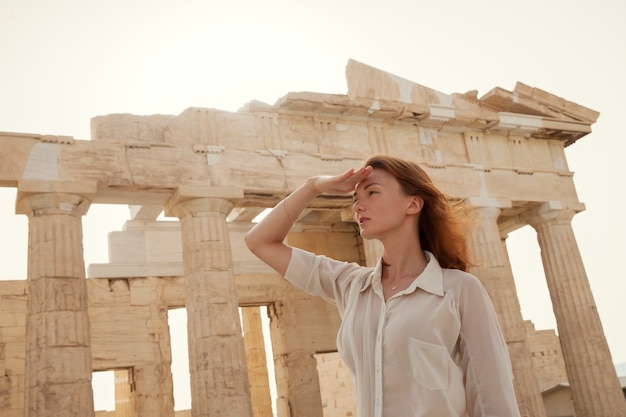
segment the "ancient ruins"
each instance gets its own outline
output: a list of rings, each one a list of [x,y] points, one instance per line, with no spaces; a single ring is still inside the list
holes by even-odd
[[[95,416],[91,380],[93,371],[114,370],[116,377],[116,411],[97,414],[119,417],[175,417],[172,382],[168,309],[185,308],[187,313],[192,412],[193,417],[271,417],[273,408],[278,417],[353,416],[349,375],[336,356],[335,334],[340,321],[334,307],[293,289],[246,250],[242,237],[258,214],[287,195],[313,173],[332,174],[360,165],[370,154],[387,153],[410,158],[422,164],[435,181],[453,199],[463,201],[477,212],[481,225],[469,239],[481,266],[472,270],[484,284],[494,301],[512,358],[519,406],[523,416],[546,417],[541,391],[552,383],[569,382],[577,417],[626,416],[626,404],[615,372],[571,224],[572,217],[585,208],[579,200],[563,149],[590,133],[599,113],[520,82],[511,92],[497,87],[479,98],[475,92],[448,95],[352,60],[346,66],[348,94],[288,93],[274,105],[252,101],[236,112],[190,107],[178,115],[107,115],[92,118],[90,139],[17,133],[0,133],[0,186],[17,188],[16,212],[28,216],[28,278],[22,281],[0,281],[0,414],[5,417]],[[375,243],[361,240],[350,212],[351,198],[321,197],[300,217],[288,239],[291,244],[349,261],[372,265],[380,251]],[[539,337],[522,317],[506,247],[507,235],[528,224],[536,231],[560,336]],[[84,266],[81,220],[96,203],[130,205],[132,215],[121,230],[110,233],[110,263]],[[270,402],[259,306],[268,306],[278,398]],[[161,213],[178,221],[156,220]]]

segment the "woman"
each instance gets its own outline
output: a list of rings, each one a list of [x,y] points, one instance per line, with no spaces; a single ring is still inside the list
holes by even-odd
[[[363,167],[334,176],[314,176],[281,202],[246,234],[245,241],[252,252],[301,290],[337,305],[342,321],[337,339],[338,351],[354,376],[358,417],[473,416],[519,417],[512,381],[512,374],[507,349],[499,328],[495,312],[486,292],[476,277],[466,272],[470,265],[463,222],[456,218],[446,198],[417,164],[387,155],[370,157]],[[382,257],[373,269],[316,255],[284,244],[284,240],[294,221],[313,199],[321,193],[332,195],[354,194],[353,207],[362,238],[379,240],[384,247]]]

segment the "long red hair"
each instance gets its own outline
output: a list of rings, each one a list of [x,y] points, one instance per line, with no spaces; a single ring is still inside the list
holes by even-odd
[[[448,197],[439,190],[428,175],[417,163],[388,155],[376,155],[367,159],[364,166],[371,166],[375,169],[383,170],[395,177],[404,193],[409,196],[417,196],[423,199],[424,205],[419,216],[417,231],[422,249],[432,252],[442,267],[467,271],[473,265],[470,261],[468,243],[465,236],[469,225],[469,217],[462,216],[459,212],[462,207],[455,205],[453,206]]]

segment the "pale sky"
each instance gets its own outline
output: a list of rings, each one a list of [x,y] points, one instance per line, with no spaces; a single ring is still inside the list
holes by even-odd
[[[600,112],[594,131],[565,150],[584,211],[574,216],[573,227],[615,364],[626,362],[626,336],[623,323],[626,312],[626,274],[622,269],[626,223],[622,212],[626,204],[626,175],[621,168],[626,154],[626,142],[623,137],[623,99],[626,95],[624,45],[626,38],[626,7],[622,1],[539,0],[519,1],[407,0],[227,1],[67,0],[0,0],[0,131],[74,136],[78,140],[90,140],[90,118],[113,113],[177,115],[190,106],[234,111],[252,99],[272,104],[290,91],[346,94],[345,66],[351,58],[447,94],[477,89],[480,97],[496,86],[512,91],[517,80]],[[527,227],[509,236],[508,244],[524,318],[533,321],[537,329],[556,328],[534,231]],[[0,279],[26,279],[27,219],[14,214],[15,189],[0,187]],[[107,262],[106,232],[120,229],[129,212],[126,207],[92,206],[83,222],[86,264]]]

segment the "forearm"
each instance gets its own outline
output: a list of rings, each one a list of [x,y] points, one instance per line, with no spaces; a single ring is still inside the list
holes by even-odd
[[[315,187],[315,180],[311,178],[291,194],[280,202],[259,222],[246,234],[245,241],[249,249],[255,254],[258,247],[283,242],[296,219],[312,200],[320,194]]]
[[[314,198],[323,193],[331,195],[344,195],[354,191],[356,184],[366,178],[372,171],[372,167],[363,167],[357,170],[350,169],[343,173],[335,176],[322,175],[309,178],[305,183],[277,205],[258,223],[245,235],[245,242],[249,249],[260,259],[278,272],[284,275],[291,259],[292,249],[283,243],[294,222]]]

